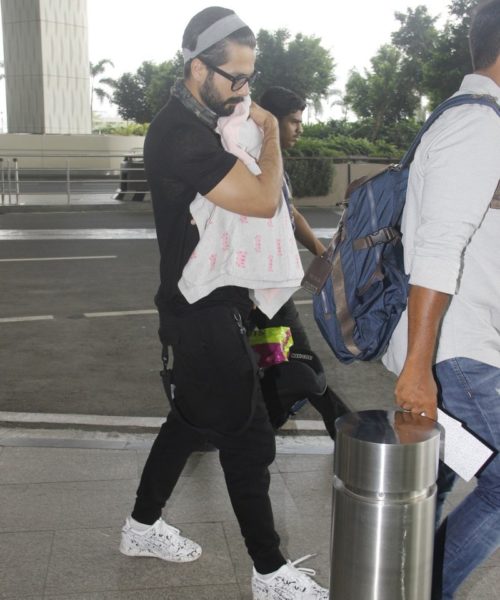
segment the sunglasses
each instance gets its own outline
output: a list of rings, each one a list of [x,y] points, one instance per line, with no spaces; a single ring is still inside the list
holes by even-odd
[[[227,79],[231,82],[231,91],[237,91],[241,89],[248,83],[249,86],[251,86],[259,75],[259,71],[255,71],[249,76],[244,75],[240,75],[234,76],[215,66],[210,64],[205,61],[202,61],[207,67],[216,73]]]

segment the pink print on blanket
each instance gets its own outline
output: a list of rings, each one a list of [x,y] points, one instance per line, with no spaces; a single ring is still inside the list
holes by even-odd
[[[213,253],[209,256],[210,271],[214,271],[216,266],[217,260],[217,254]]]
[[[254,245],[255,251],[256,253],[260,253],[262,250],[262,236],[259,234],[260,235],[256,235],[254,239]]]
[[[221,236],[221,240],[222,250],[225,251],[229,250],[230,242],[230,237],[229,233],[227,231],[223,232]]]
[[[242,250],[236,252],[236,265],[237,267],[245,269],[247,265],[247,252]]]

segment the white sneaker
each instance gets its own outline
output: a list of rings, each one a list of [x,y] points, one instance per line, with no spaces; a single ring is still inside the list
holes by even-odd
[[[201,547],[196,543],[180,535],[180,531],[174,527],[170,526],[160,518],[148,529],[143,532],[139,532],[133,529],[130,522],[130,518],[127,518],[125,524],[122,529],[121,542],[119,548],[120,552],[128,556],[156,557],[166,561],[179,562],[190,562],[199,558],[202,552]]]
[[[252,584],[253,600],[329,600],[329,591],[316,583],[311,577],[315,575],[314,569],[298,568],[295,566],[313,555],[308,555],[293,562],[289,561],[278,570],[271,579],[267,580],[262,579],[257,572],[253,570]]]

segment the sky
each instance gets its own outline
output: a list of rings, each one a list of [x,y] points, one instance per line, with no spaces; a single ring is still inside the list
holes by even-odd
[[[343,89],[351,68],[363,69],[370,66],[370,59],[381,45],[390,41],[390,33],[399,27],[394,17],[396,11],[405,12],[408,7],[414,8],[421,4],[427,5],[431,15],[447,17],[449,0],[259,0],[232,0],[219,4],[235,11],[256,32],[261,28],[273,31],[279,28],[287,28],[292,35],[299,33],[320,37],[324,47],[330,50],[335,62],[337,80],[334,87]],[[192,16],[210,4],[205,0],[88,0],[90,61],[95,62],[108,57],[116,67],[106,72],[113,77],[127,71],[135,71],[144,59],[159,62],[172,58],[180,47],[184,28]]]
[[[370,59],[381,45],[390,41],[390,34],[399,26],[393,15],[395,11],[405,12],[407,8],[425,4],[432,15],[447,18],[449,0],[286,0],[282,1],[266,0],[230,0],[218,4],[233,9],[256,32],[261,28],[272,31],[282,27],[288,29],[292,35],[299,33],[320,37],[324,47],[330,50],[336,64],[336,87],[342,89],[352,68],[362,69],[370,66]],[[128,71],[133,73],[144,60],[151,60],[158,63],[172,58],[180,47],[184,28],[192,16],[211,4],[205,0],[87,0],[88,12],[89,58],[94,63],[102,59],[110,59],[115,65],[106,71],[106,76],[115,78]],[[3,97],[3,91],[0,95],[0,110],[5,110]],[[96,106],[106,113],[111,113],[108,106]]]

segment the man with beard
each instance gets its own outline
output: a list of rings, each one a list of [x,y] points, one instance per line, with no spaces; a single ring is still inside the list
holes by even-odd
[[[163,380],[172,408],[153,445],[142,475],[134,508],[122,531],[121,552],[129,556],[148,556],[176,562],[194,561],[201,555],[201,547],[161,519],[161,514],[191,453],[208,441],[218,449],[230,499],[249,553],[254,565],[252,587],[254,600],[327,600],[328,592],[281,554],[279,537],[275,530],[269,495],[270,477],[268,467],[276,455],[274,434],[261,394],[255,359],[249,346],[243,324],[252,308],[247,289],[231,286],[220,287],[192,305],[187,303],[176,285],[199,240],[199,234],[188,209],[198,192],[218,206],[241,215],[267,218],[273,216],[280,201],[283,172],[277,121],[271,114],[252,104],[250,115],[263,131],[263,141],[259,164],[262,173],[256,177],[233,155],[224,151],[216,131],[218,117],[230,115],[247,94],[254,78],[255,36],[233,11],[212,6],[195,15],[188,24],[183,36],[184,79],[174,85],[171,99],[155,118],[149,129],[144,148],[145,167],[151,191],[160,253],[160,286],[155,299],[159,312],[164,365]],[[174,365],[172,370],[166,368],[169,345],[173,348]]]

